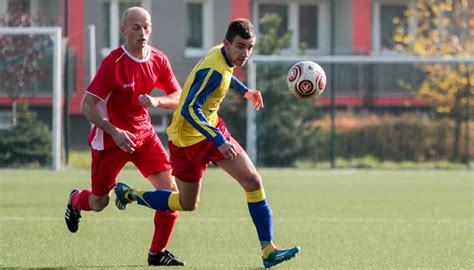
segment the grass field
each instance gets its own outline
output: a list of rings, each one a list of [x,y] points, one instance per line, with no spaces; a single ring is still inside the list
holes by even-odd
[[[471,171],[349,171],[271,170],[262,170],[268,197],[273,208],[276,243],[283,246],[300,245],[303,251],[294,259],[282,265],[279,269],[405,269],[409,268],[472,269],[474,265],[474,225],[473,194],[474,178]],[[146,255],[153,228],[152,210],[133,204],[125,211],[118,211],[113,204],[101,213],[83,212],[80,229],[75,235],[68,232],[63,219],[64,210],[69,191],[74,187],[89,187],[89,170],[72,170],[61,172],[41,170],[0,170],[0,267],[14,267],[67,268],[72,267],[106,269],[135,269],[146,268]],[[261,268],[259,246],[254,228],[248,213],[243,193],[236,183],[219,170],[210,169],[204,180],[200,208],[192,213],[182,213],[169,249],[188,263],[186,268],[211,269]],[[151,187],[135,170],[124,170],[120,176],[120,180],[145,190]]]

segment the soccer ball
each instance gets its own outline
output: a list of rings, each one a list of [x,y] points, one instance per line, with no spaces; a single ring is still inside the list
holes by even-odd
[[[290,92],[300,98],[306,99],[309,98],[316,98],[320,96],[324,90],[326,86],[326,75],[322,67],[316,63],[311,61],[300,61],[292,66],[288,73],[287,78],[287,82]]]

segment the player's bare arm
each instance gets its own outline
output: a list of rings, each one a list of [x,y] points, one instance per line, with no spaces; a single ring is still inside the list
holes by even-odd
[[[179,100],[181,92],[181,90],[178,90],[168,95],[159,97],[153,97],[147,94],[138,96],[138,101],[140,105],[146,108],[153,107],[151,108],[173,109],[175,109],[178,105]]]
[[[124,151],[129,152],[133,152],[135,149],[135,144],[133,141],[135,135],[125,130],[118,128],[111,123],[107,118],[103,117],[97,107],[97,103],[98,103],[100,99],[86,92],[82,100],[81,106],[81,110],[84,116],[92,123],[105,132],[112,136],[113,139],[117,146],[118,146]]]
[[[264,107],[263,99],[260,91],[251,89],[249,91],[244,94],[244,96],[247,100],[251,100],[253,104],[253,108],[257,111]]]

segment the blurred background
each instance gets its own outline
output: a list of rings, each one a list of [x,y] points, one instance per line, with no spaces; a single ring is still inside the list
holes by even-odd
[[[257,56],[272,55],[277,61],[260,60],[253,62],[254,69],[237,69],[236,74],[242,81],[255,86],[264,93],[265,109],[248,119],[246,101],[232,91],[221,108],[220,116],[225,119],[234,137],[245,147],[249,147],[258,166],[267,167],[333,168],[339,167],[376,168],[395,168],[418,167],[428,168],[469,167],[474,150],[472,117],[474,113],[474,0],[200,0],[144,0],[138,1],[100,0],[0,0],[0,167],[48,167],[54,164],[54,155],[60,154],[58,168],[88,163],[89,157],[86,140],[90,125],[80,112],[80,101],[100,62],[111,50],[124,42],[119,30],[122,11],[132,6],[142,6],[152,14],[153,32],[150,43],[168,55],[177,78],[182,85],[193,66],[208,49],[223,40],[229,21],[240,16],[251,19],[257,29],[257,47],[253,54]],[[288,93],[285,75],[296,59],[323,60],[321,64],[328,75],[328,89],[316,100],[300,100]],[[151,110],[152,120],[161,139],[166,143],[166,130],[173,111]],[[59,111],[54,111],[54,80],[60,79]],[[59,29],[50,27],[60,27],[60,41],[54,39],[51,33],[41,33],[38,29]],[[60,47],[60,70],[54,71],[55,45]],[[17,27],[36,29],[29,32],[20,32]],[[255,131],[248,133],[249,124],[255,124]]]

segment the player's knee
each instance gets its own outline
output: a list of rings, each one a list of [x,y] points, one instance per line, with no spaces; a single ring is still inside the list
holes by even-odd
[[[148,179],[155,189],[165,189],[169,190],[176,191],[178,190],[174,179],[172,175],[171,174],[171,170],[166,170],[155,174],[151,175],[147,177]]]
[[[110,199],[110,197],[108,196],[100,196],[102,197],[98,197],[90,201],[90,206],[93,211],[99,212],[106,208],[109,203]]]
[[[182,208],[186,211],[193,211],[197,209],[199,205],[199,200],[195,200],[197,201],[182,202],[181,205],[182,203]]]
[[[244,182],[241,183],[241,184],[245,191],[246,190],[256,190],[262,188],[262,181],[261,177],[257,171],[254,172],[248,176],[248,179]]]
[[[258,172],[254,172],[251,177],[251,181],[252,183],[260,185],[262,180],[260,174]]]

